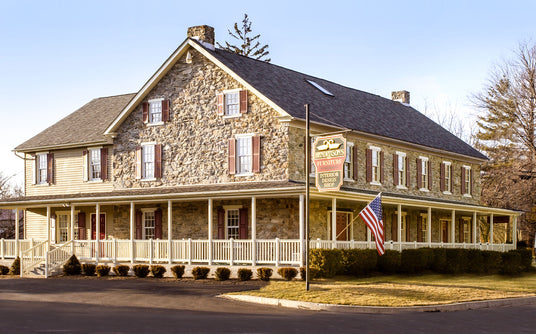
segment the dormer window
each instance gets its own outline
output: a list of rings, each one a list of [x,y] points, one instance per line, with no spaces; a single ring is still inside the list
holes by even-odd
[[[219,115],[230,117],[237,117],[244,113],[247,113],[247,90],[242,90],[236,89],[234,90],[230,90],[217,94],[217,110]]]
[[[143,122],[149,125],[160,125],[165,122],[169,121],[170,109],[170,105],[169,100],[161,98],[156,99],[152,99],[147,102],[143,102]]]
[[[149,104],[149,123],[157,123],[162,122],[162,105],[161,101],[150,101]]]

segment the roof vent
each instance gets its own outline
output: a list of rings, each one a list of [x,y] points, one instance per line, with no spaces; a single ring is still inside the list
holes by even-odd
[[[392,100],[395,101],[399,102],[405,105],[409,105],[410,103],[410,93],[407,91],[404,90],[400,91],[393,91],[391,95],[392,96]]]
[[[317,83],[311,80],[307,79],[306,80],[307,82],[319,90],[326,95],[333,96],[335,96],[332,93]]]

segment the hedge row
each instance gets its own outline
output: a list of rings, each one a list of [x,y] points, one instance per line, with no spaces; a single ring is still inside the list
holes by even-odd
[[[516,275],[531,270],[532,254],[531,249],[519,249],[506,252],[486,251],[471,249],[426,248],[408,249],[401,251],[387,250],[383,256],[378,256],[376,250],[370,249],[312,249],[310,255],[310,267],[316,271],[319,277],[332,277],[336,275],[349,275],[360,276],[378,272],[386,274],[418,274],[426,271],[444,274],[460,274],[464,273],[483,274],[493,274]]]

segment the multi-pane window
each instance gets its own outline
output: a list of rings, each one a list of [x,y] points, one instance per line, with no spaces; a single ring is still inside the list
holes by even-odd
[[[463,224],[463,242],[468,243],[470,243],[471,237],[471,224],[469,219],[464,219]]]
[[[238,174],[251,173],[252,171],[252,139],[251,135],[246,137],[237,137],[237,162],[236,160]]]
[[[93,149],[89,150],[89,174],[90,180],[100,180],[101,178],[101,150],[99,149]]]
[[[464,168],[465,178],[465,193],[463,194],[471,194],[471,188],[472,184],[471,181],[471,169],[467,167]]]
[[[59,231],[59,242],[65,242],[69,240],[69,223],[70,217],[67,215],[58,215],[57,218],[58,227]]]
[[[142,162],[143,166],[143,178],[146,179],[151,179],[155,178],[155,146],[153,145],[143,145],[142,148],[142,152],[143,158]]]
[[[380,160],[380,153],[381,151],[377,149],[372,149],[372,159],[371,163],[372,169],[372,182],[380,183],[381,173]]]
[[[452,192],[452,181],[451,183],[452,177],[452,167],[450,163],[445,163],[445,191],[448,192]]]
[[[154,239],[155,237],[155,221],[156,223],[155,215],[155,211],[144,211],[143,216],[143,239]]]
[[[240,101],[239,96],[239,92],[238,91],[234,92],[226,93],[224,96],[225,101],[224,104],[225,115],[230,116],[236,115],[240,114],[240,110],[239,105]]]
[[[344,164],[344,178],[347,179],[352,179],[353,177],[353,163],[352,165],[353,157],[353,145],[347,144],[346,149],[346,156]]]
[[[398,153],[398,186],[405,186],[406,184],[406,156],[407,155]]]
[[[74,218],[74,232],[73,239],[78,240],[79,238],[79,230],[78,219],[78,215],[75,215]]]
[[[47,154],[37,154],[36,157],[37,161],[36,162],[37,169],[36,174],[36,180],[38,184],[43,184],[47,183]]]
[[[429,161],[426,159],[421,158],[421,185],[422,185],[421,189],[427,189],[429,188],[428,181],[428,167]]]
[[[426,242],[427,240],[427,215],[423,215],[420,217],[421,221],[421,240],[422,242]]]
[[[149,123],[158,123],[162,122],[162,101],[160,100],[157,100],[153,101],[149,101],[149,116],[148,114],[149,119]]]
[[[238,239],[240,235],[239,234],[239,209],[231,209],[227,210],[227,238],[229,238]]]

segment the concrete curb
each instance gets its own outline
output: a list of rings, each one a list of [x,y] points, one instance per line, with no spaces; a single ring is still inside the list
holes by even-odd
[[[276,306],[317,311],[323,311],[343,313],[377,313],[386,314],[410,312],[448,312],[469,310],[487,308],[532,305],[536,304],[536,297],[525,297],[478,301],[457,303],[442,305],[414,306],[408,307],[385,307],[338,305],[281,299],[261,297],[246,295],[219,295],[218,297],[247,302]]]

